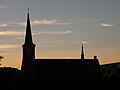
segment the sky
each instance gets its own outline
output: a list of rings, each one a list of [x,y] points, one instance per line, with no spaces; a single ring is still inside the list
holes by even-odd
[[[75,58],[79,59],[81,54],[81,47],[84,42],[84,46],[85,58],[89,59],[94,58],[92,57],[96,55],[98,57],[100,64],[105,64],[117,62],[120,62],[120,0],[0,0],[0,55],[4,56],[4,58],[0,61],[1,65],[1,67],[14,67],[19,69],[21,68],[22,56],[22,47],[21,47],[24,43],[25,32],[26,26],[27,8],[29,7],[30,8],[30,12],[31,24],[33,36],[34,43],[36,44],[36,58],[59,58],[64,59]]]

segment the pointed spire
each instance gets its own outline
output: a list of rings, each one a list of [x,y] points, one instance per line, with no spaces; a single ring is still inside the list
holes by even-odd
[[[81,59],[86,59],[84,57],[84,53],[83,42],[82,44],[82,48],[81,55]]]
[[[33,43],[32,38],[31,27],[30,22],[29,9],[28,7],[27,20],[26,33],[25,40],[25,44],[29,44]]]

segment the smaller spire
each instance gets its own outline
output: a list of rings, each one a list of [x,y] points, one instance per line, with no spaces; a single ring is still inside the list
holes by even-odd
[[[82,48],[81,55],[81,59],[86,59],[84,57],[84,53],[83,42],[82,44]]]

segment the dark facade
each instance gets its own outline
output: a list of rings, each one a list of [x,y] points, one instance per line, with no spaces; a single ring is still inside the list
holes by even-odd
[[[79,80],[86,79],[84,80],[91,79],[99,79],[101,77],[100,70],[100,66],[99,61],[95,55],[94,59],[85,59],[84,55],[83,44],[82,46],[81,59],[35,59],[35,46],[37,46],[33,43],[32,36],[30,21],[29,13],[28,11],[27,18],[27,23],[26,30],[25,43],[22,45],[23,51],[22,65],[21,70],[21,78],[24,80]]]
[[[35,68],[36,72],[36,79],[41,80],[85,80],[96,79],[96,80],[100,79],[100,71],[99,67],[100,69],[99,63],[97,59],[96,60],[92,59],[84,59],[87,61],[84,61],[80,59],[36,59],[35,62],[36,70]]]

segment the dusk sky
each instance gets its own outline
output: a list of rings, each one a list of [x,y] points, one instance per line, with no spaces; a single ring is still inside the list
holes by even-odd
[[[0,0],[0,55],[4,56],[3,60],[0,62],[2,67],[14,67],[19,68],[21,67],[22,55],[22,47],[21,47],[24,42],[24,37],[25,35],[27,10],[28,6],[30,8],[30,12],[31,24],[33,36],[34,43],[37,45],[36,48],[36,58],[71,58],[80,58],[82,42],[84,43],[85,57],[86,58],[93,58],[94,54],[98,57],[100,64],[105,64],[109,63],[120,62],[120,0]]]

